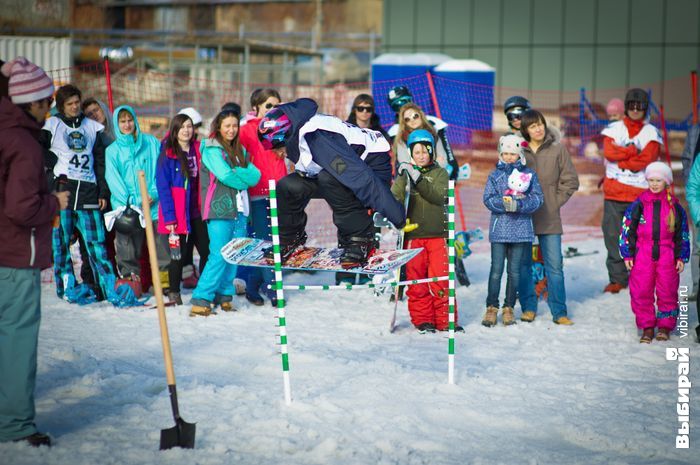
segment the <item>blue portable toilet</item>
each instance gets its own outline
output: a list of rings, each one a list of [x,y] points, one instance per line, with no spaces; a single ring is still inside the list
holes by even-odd
[[[490,131],[492,127],[494,100],[495,69],[484,62],[471,59],[454,59],[442,63],[434,68],[432,74],[442,118],[452,126],[458,126],[454,130],[449,132],[452,142],[462,144],[469,144],[471,131],[478,130]]]
[[[428,114],[434,114],[433,107],[426,75],[427,71],[432,70],[437,66],[452,59],[448,55],[436,53],[387,53],[379,56],[373,60],[371,65],[372,81],[372,91],[375,101],[376,112],[380,117],[383,126],[388,129],[394,121],[394,114],[387,102],[387,95],[393,87],[403,85],[409,88],[414,100]]]

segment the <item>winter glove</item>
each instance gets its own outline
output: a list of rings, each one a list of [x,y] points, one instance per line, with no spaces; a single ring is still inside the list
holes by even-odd
[[[373,276],[372,281],[373,286],[374,284],[374,295],[378,296],[386,292],[390,292],[392,288],[391,283],[396,281],[395,278],[395,273],[391,273],[379,274]]]
[[[385,227],[397,231],[411,232],[419,227],[419,224],[415,223],[411,223],[407,217],[405,224],[403,228],[398,228],[379,212],[375,212],[373,215],[373,223],[375,227]]]
[[[383,215],[379,212],[374,212],[373,217],[373,223],[375,227],[385,227],[393,230],[397,230],[396,226],[391,222]]]
[[[517,200],[514,198],[510,196],[504,196],[503,198],[504,208],[506,212],[517,212]]]
[[[625,147],[625,151],[629,159],[630,158],[635,157],[637,156],[639,152],[637,148],[634,143],[631,143]]]
[[[405,172],[411,180],[412,180],[414,184],[418,182],[421,177],[421,173],[418,168],[414,165],[409,163],[403,162],[399,164],[398,171],[399,175],[403,175]]]

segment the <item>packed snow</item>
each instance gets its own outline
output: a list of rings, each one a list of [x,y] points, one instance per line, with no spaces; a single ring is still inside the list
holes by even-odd
[[[693,339],[697,318],[694,303],[688,313],[688,336],[673,334],[670,342],[640,345],[626,290],[616,296],[600,292],[607,282],[603,241],[598,238],[564,244],[599,253],[565,260],[569,313],[576,325],[562,328],[553,324],[546,304],[541,302],[536,322],[486,328],[481,325],[490,259],[485,241],[465,262],[473,285],[457,289],[459,320],[467,332],[456,335],[455,385],[447,384],[447,333],[419,335],[409,324],[405,301],[399,305],[399,328],[391,335],[388,330],[392,308],[387,295],[376,297],[370,290],[336,291],[286,291],[292,405],[285,405],[276,308],[253,306],[239,298],[240,311],[191,319],[188,305],[167,308],[181,415],[197,425],[195,450],[159,450],[160,430],[174,426],[166,383],[157,313],[153,308],[117,309],[103,303],[80,307],[57,299],[52,284],[44,284],[36,399],[38,427],[52,436],[54,447],[34,449],[22,444],[0,444],[1,465],[213,464],[341,464],[345,465],[396,464],[697,464],[698,425],[698,346]],[[676,449],[678,386],[678,362],[665,360],[668,347],[691,347],[690,449]],[[285,284],[331,284],[332,274],[288,274]],[[688,286],[691,272],[685,270],[681,282]]]

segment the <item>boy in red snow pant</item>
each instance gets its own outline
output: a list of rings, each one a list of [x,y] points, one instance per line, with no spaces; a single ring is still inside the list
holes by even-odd
[[[392,187],[392,192],[399,201],[403,201],[406,194],[406,185],[410,182],[410,199],[408,204],[407,219],[418,225],[417,229],[405,233],[408,248],[421,248],[425,249],[406,265],[406,276],[410,280],[448,275],[448,258],[446,240],[447,235],[445,206],[448,186],[448,175],[446,170],[435,163],[433,135],[428,130],[418,129],[410,133],[407,142],[412,155],[411,163],[400,163],[397,170],[399,175]],[[449,330],[449,293],[447,280],[428,283],[410,285],[407,293],[409,311],[413,325],[422,333]],[[457,323],[457,315],[455,307],[454,323],[456,331],[464,331]]]

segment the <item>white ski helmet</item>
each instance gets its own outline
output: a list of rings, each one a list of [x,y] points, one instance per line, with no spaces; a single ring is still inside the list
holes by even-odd
[[[180,110],[178,114],[186,115],[191,119],[194,126],[201,125],[203,120],[201,114],[197,110],[192,107],[187,107]]]

